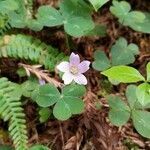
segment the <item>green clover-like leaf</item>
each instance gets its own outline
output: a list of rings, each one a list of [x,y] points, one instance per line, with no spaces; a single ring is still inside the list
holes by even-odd
[[[138,11],[131,11],[131,7],[129,3],[125,1],[117,2],[119,1],[113,1],[113,6],[110,7],[110,10],[112,14],[116,16],[119,20],[119,22],[126,26],[128,26],[137,31],[139,31],[145,33],[150,33],[150,27],[149,29],[150,23],[150,15],[149,13],[145,13]]]
[[[37,95],[36,100],[37,104],[42,107],[47,107],[52,105],[56,103],[59,99],[60,98],[60,94],[57,88],[53,85],[49,84],[45,84],[45,85],[39,87],[39,91],[37,91]]]
[[[73,84],[65,86],[62,90],[62,94],[66,96],[75,97],[80,97],[84,96],[86,90],[84,86],[75,84],[76,85]]]
[[[133,63],[135,60],[134,55],[140,54],[139,53],[138,46],[132,43],[132,44],[127,45],[127,42],[125,38],[120,38],[116,41],[115,45],[113,45],[111,49],[112,63],[113,66],[121,65],[125,65]]]
[[[94,61],[92,65],[95,70],[102,71],[108,69],[111,65],[110,66],[110,61],[106,55],[103,51],[96,51],[94,54],[95,61]]]
[[[120,97],[116,96],[109,96],[108,100],[111,110],[110,108],[109,114],[109,118],[112,123],[117,126],[121,126],[125,124],[129,119],[130,115],[130,110],[126,103],[122,101],[122,99]]]
[[[42,24],[45,26],[51,27],[53,26],[62,25],[63,23],[63,18],[59,11],[52,7],[48,6],[41,6],[38,10],[37,18],[41,25]]]
[[[86,33],[92,30],[93,28],[94,30],[94,24],[90,17],[80,16],[70,16],[70,18],[69,18],[65,21],[64,28],[66,32],[72,36],[79,37],[83,35],[86,35]]]

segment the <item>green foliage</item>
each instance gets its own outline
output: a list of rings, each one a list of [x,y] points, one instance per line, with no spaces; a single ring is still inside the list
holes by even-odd
[[[81,36],[85,35],[94,28],[94,22],[92,20],[91,15],[91,11],[86,3],[82,2],[79,2],[75,4],[74,2],[66,0],[64,0],[60,5],[60,12],[61,12],[64,19],[64,28],[66,32],[72,36],[78,37]]]
[[[126,39],[124,38],[120,38],[116,41],[115,45],[112,46],[111,50],[111,54],[112,64],[113,66],[122,65],[127,65],[133,63],[135,60],[134,56],[139,54],[139,50],[137,49],[139,49],[137,45],[132,43],[128,45]]]
[[[0,145],[0,150],[14,150],[12,147],[4,145]]]
[[[54,26],[61,25],[63,24],[63,18],[59,11],[52,7],[46,6],[42,6],[38,9],[37,18],[40,24],[44,24],[42,25],[50,27]]]
[[[92,63],[92,65],[95,70],[102,71],[108,69],[110,67],[111,67],[110,61],[109,60],[105,53],[106,52],[100,51],[96,51],[94,54],[95,61]]]
[[[131,11],[131,7],[129,3],[125,1],[121,1],[119,2],[115,0],[113,2],[113,6],[110,7],[110,10],[112,14],[116,16],[119,20],[120,23],[126,26],[128,26],[137,31],[143,32],[146,33],[150,33],[150,29],[148,27],[150,24],[150,17],[149,13],[147,13],[145,14],[139,11]]]
[[[147,138],[150,138],[150,112],[146,111],[139,110],[135,110],[133,111],[132,112],[132,117],[134,126],[139,133],[143,136]]]
[[[150,82],[150,62],[149,62],[146,67],[147,73],[147,81]]]
[[[8,14],[10,12],[18,9],[18,5],[16,1],[17,0],[1,0],[0,3],[0,13],[4,14]]]
[[[46,107],[47,108],[42,108],[39,110],[39,114],[40,118],[39,119],[41,123],[46,122],[49,118],[52,112],[51,109],[50,109]]]
[[[140,84],[137,88],[136,94],[137,96],[137,100],[142,104],[140,105],[145,106],[150,103],[150,84],[148,83],[144,83]]]
[[[0,57],[10,57],[18,59],[21,59],[30,60],[35,63],[38,63],[45,66],[46,69],[50,69],[52,72],[54,69],[56,64],[60,62],[61,60],[66,59],[68,58],[62,53],[58,52],[58,50],[53,48],[52,47],[47,45],[39,40],[30,36],[28,36],[19,34],[17,35],[12,35],[10,36],[6,35],[1,37],[0,40]]]
[[[124,83],[132,83],[141,81],[145,81],[144,77],[139,73],[139,71],[132,67],[126,66],[125,66],[119,65],[121,66],[117,66],[111,67],[111,68],[107,70],[102,72],[102,74],[108,77],[109,79],[117,81]]]
[[[109,96],[108,100],[109,104],[109,105],[111,108],[109,112],[109,118],[112,123],[117,126],[121,126],[125,124],[129,119],[130,115],[130,109],[125,102],[123,102],[121,98],[117,96]]]
[[[9,121],[9,132],[16,148],[16,150],[27,150],[27,132],[25,123],[26,123],[24,118],[25,116],[23,112],[23,110],[21,106],[20,97],[14,93],[16,89],[15,84],[14,84],[10,82],[5,78],[0,78],[0,112],[1,116],[4,120],[5,121]]]
[[[66,86],[63,88],[61,93],[59,92],[57,88],[52,85],[48,84],[46,84],[44,85],[39,87],[39,89],[35,91],[35,100],[39,106],[44,107],[48,107],[54,105],[53,112],[54,115],[57,119],[62,120],[66,120],[72,116],[70,115],[79,114],[82,112],[83,112],[84,104],[82,100],[79,98],[83,96],[85,92],[85,88],[84,86],[76,85],[70,85]]]
[[[29,150],[51,150],[47,147],[42,145],[36,145],[32,146]]]
[[[135,85],[128,85],[126,89],[126,93],[125,94],[128,102],[131,110],[135,109],[139,109],[143,107],[141,105],[137,100],[136,92],[137,90],[137,86]]]
[[[150,125],[149,127],[150,121],[150,112],[146,111],[145,110],[145,109],[139,102],[136,95],[138,87],[134,85],[129,85],[126,90],[126,96],[129,106],[124,102],[123,101],[120,97],[116,96],[110,96],[108,100],[109,100],[110,110],[109,114],[109,118],[112,123],[117,126],[121,126],[125,124],[129,119],[130,116],[132,118],[133,124],[135,128],[138,132],[138,133],[147,138],[150,138]]]
[[[95,11],[99,11],[97,10],[109,1],[110,0],[89,0],[90,2],[93,6],[95,10]]]
[[[139,53],[138,46],[136,44],[132,43],[128,45],[126,39],[121,37],[122,38],[119,38],[113,46],[112,45],[110,56],[111,54],[111,60],[109,60],[105,53],[102,51],[96,51],[94,55],[95,61],[93,63],[93,68],[99,71],[103,71],[111,67],[112,66],[123,65],[127,65],[133,63],[135,60],[135,55],[138,55]]]

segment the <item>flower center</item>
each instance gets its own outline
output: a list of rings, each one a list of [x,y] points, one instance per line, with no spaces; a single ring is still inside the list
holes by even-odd
[[[78,73],[78,68],[75,66],[71,66],[70,68],[70,72],[75,75],[76,74]]]

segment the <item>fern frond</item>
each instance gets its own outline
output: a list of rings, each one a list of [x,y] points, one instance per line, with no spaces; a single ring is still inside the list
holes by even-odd
[[[33,37],[19,34],[20,35],[10,35],[12,36],[6,35],[2,37],[1,36],[0,44],[0,57],[9,57],[21,59],[30,60],[35,63],[38,63],[45,66],[46,69],[50,69],[52,72],[54,69],[56,64],[61,61],[65,59],[67,59],[67,57],[62,53],[50,46]]]
[[[9,132],[16,148],[16,150],[27,150],[27,133],[26,126],[25,116],[23,112],[23,110],[21,106],[20,98],[16,96],[13,95],[14,90],[15,88],[13,84],[5,78],[0,78],[0,112],[1,116],[4,120],[5,121],[9,121]]]
[[[11,27],[8,21],[8,17],[4,15],[3,16],[0,12],[0,35],[4,35],[4,33],[5,33],[11,29]]]

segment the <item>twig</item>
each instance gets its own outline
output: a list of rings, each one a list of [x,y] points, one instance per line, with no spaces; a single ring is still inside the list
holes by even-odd
[[[60,82],[59,82],[53,78],[49,77],[49,75],[48,70],[42,70],[40,69],[41,65],[33,65],[33,66],[20,63],[19,62],[19,66],[24,68],[28,76],[30,76],[31,73],[36,75],[39,80],[43,79],[44,80],[48,82],[48,83],[52,83],[53,84],[57,87],[61,87],[64,85]]]

